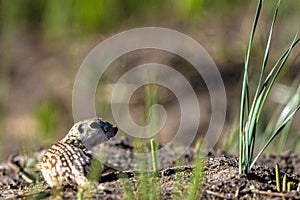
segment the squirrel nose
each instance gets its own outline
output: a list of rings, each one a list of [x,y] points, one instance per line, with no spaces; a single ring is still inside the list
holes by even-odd
[[[117,133],[118,129],[117,127],[113,127],[113,130],[115,134]]]

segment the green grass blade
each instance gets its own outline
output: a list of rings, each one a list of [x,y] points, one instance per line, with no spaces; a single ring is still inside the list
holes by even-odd
[[[279,8],[280,4],[280,0],[278,0],[277,3],[274,14],[270,30],[267,44],[265,52],[264,57],[262,68],[260,76],[259,83],[258,85],[260,86],[262,81],[263,75],[265,71],[265,70],[268,60],[270,50],[271,42],[272,37],[273,33],[274,26],[276,21]],[[259,86],[258,89],[257,91],[259,91]]]
[[[280,177],[281,176],[280,173],[279,165],[277,164],[276,163],[275,170],[276,183],[276,187],[278,192],[281,192]]]
[[[256,91],[255,96],[253,102],[256,102],[257,97],[259,93],[261,85],[263,78],[263,74],[264,76],[266,66],[268,61],[270,50],[271,43],[273,32],[274,26],[276,21],[279,8],[280,4],[280,0],[278,0],[277,3],[274,14],[272,22],[270,29],[267,43],[264,56],[262,67],[259,80]]]
[[[264,0],[260,0],[258,3],[256,12],[254,20],[252,27],[249,41],[246,54],[245,57],[245,63],[244,68],[243,83],[242,92],[241,103],[241,107],[240,118],[242,123],[240,123],[240,130],[243,130],[243,126],[244,126],[243,122],[245,121],[244,119],[245,113],[247,117],[247,114],[249,114],[244,112],[249,109],[249,96],[248,77],[248,73],[249,61],[251,49],[252,44],[259,17],[263,1]]]
[[[251,32],[248,45],[247,50],[246,58],[245,63],[245,70],[248,71],[249,61],[251,49],[252,44],[255,32],[257,25],[257,24],[259,17],[263,1],[264,0],[259,0],[257,7],[255,16],[251,31]]]
[[[151,151],[152,163],[153,172],[156,174],[158,173],[157,156],[156,151],[157,150],[155,140],[153,139],[151,139],[150,142]]]
[[[252,44],[259,17],[262,5],[263,0],[260,0],[258,3],[256,13],[252,27],[249,41],[245,58],[244,72],[243,79],[242,93],[241,100],[240,120],[240,132],[242,132],[244,128],[244,124],[245,120],[244,118],[245,114],[249,114],[244,112],[246,111],[244,110],[248,110],[249,106],[249,96],[248,77],[248,71],[249,61],[251,49]]]
[[[300,105],[290,114],[274,132],[270,138],[264,146],[259,152],[251,164],[250,168],[252,168],[254,164],[260,156],[269,145],[276,137],[287,124],[292,118],[300,108]]]
[[[300,73],[294,82],[293,82],[292,86],[288,87],[289,88],[284,90],[288,91],[282,96],[286,96],[287,98],[284,97],[284,102],[282,102],[283,106],[279,106],[276,110],[272,117],[269,121],[267,126],[264,132],[265,132],[264,138],[260,141],[267,141],[267,139],[271,136],[275,129],[277,127],[281,124],[288,115],[290,111],[295,109],[299,104],[300,98]],[[289,144],[289,148],[294,148],[296,145],[293,143],[298,140],[289,141],[288,139],[290,136],[289,131],[290,133],[291,123],[289,123],[281,133],[278,139],[275,139],[279,142],[277,143],[276,152],[279,152],[277,153],[283,152],[286,145]],[[277,95],[281,95],[281,90],[279,90]],[[265,144],[260,144],[260,146],[264,145]]]
[[[251,137],[255,137],[251,134],[255,134],[255,130],[256,126],[257,123],[267,96],[271,88],[270,85],[267,91],[265,86],[259,96],[257,100],[257,105],[254,111],[254,116],[255,114],[256,118],[251,118],[252,120],[250,124],[251,128],[249,131],[249,132],[251,135]],[[265,149],[269,144],[268,142],[270,142],[270,144],[273,140],[281,130],[281,128],[279,132],[277,128],[277,131],[274,132],[277,134],[273,134],[270,138],[267,143],[261,150],[257,157],[253,160],[251,165],[250,167],[251,169],[253,165],[256,161],[258,157]],[[285,125],[282,127],[286,127],[285,126],[288,121],[286,120],[281,123]],[[272,83],[273,86],[273,83],[278,75],[276,72],[277,76],[273,78]],[[287,55],[286,53],[285,61],[290,53],[290,52]],[[285,119],[292,117],[290,116]],[[279,126],[280,127],[283,125]],[[283,61],[282,62],[283,64]]]
[[[260,94],[253,104],[249,114],[249,117],[247,122],[247,126],[245,130],[246,134],[246,140],[245,144],[246,148],[246,159],[245,165],[246,169],[246,173],[250,172],[250,164],[252,160],[254,149],[255,143],[256,129],[258,121],[258,116],[260,105],[262,104],[262,100],[263,96],[264,95]]]
[[[280,64],[274,75],[272,79],[271,80],[271,75],[270,77],[269,75],[264,84],[264,86],[262,89],[263,89],[262,94],[264,94],[263,100],[261,106],[260,106],[258,115],[259,117],[262,110],[264,104],[273,86],[273,85],[279,74],[286,62],[290,54],[295,46],[300,40],[300,38],[297,39],[300,30],[299,27],[292,43],[288,49],[279,60],[280,61],[276,63],[272,70],[272,71],[275,70],[275,69],[279,62]],[[268,82],[270,79],[271,81],[269,85],[268,86]],[[281,59],[281,64],[280,62]],[[274,72],[269,72],[272,73]],[[263,91],[266,90],[265,92]]]
[[[239,132],[240,147],[239,168],[239,173],[249,173],[251,168],[265,148],[270,144],[279,133],[286,125],[296,112],[296,110],[288,116],[286,114],[278,127],[268,140],[263,149],[262,148],[257,157],[252,161],[255,144],[255,141],[257,129],[257,125],[267,98],[276,80],[284,67],[287,60],[293,49],[300,40],[298,37],[299,29],[298,29],[293,41],[289,47],[276,62],[264,80],[264,76],[268,61],[270,50],[273,32],[281,0],[277,0],[277,2],[274,13],[265,50],[259,78],[254,97],[250,108],[249,93],[248,71],[251,48],[261,9],[263,0],[259,0],[258,3],[256,12],[251,31],[250,37],[245,56],[245,64],[244,69],[242,91],[240,109]],[[296,107],[292,107],[288,112],[294,109]]]
[[[249,121],[250,119],[249,130],[249,135],[250,141],[253,136],[254,138],[255,134],[256,126],[258,121],[263,107],[265,103],[267,97],[275,81],[283,67],[290,54],[292,50],[295,45],[294,44],[300,40],[297,40],[297,39],[299,31],[299,28],[294,39],[292,43],[287,52],[283,57],[279,66],[275,74],[271,80],[271,81],[270,85],[264,84],[264,86],[260,92],[258,99],[254,102],[255,106],[253,111],[251,108],[249,116],[250,114]],[[253,159],[251,158],[252,154],[254,146],[253,147],[250,143],[249,145],[249,148],[250,152],[249,156],[250,156],[249,160]],[[276,66],[273,68],[274,69]],[[252,163],[251,166],[253,163],[252,161]]]
[[[254,103],[253,101],[254,107],[255,108],[251,109],[249,116],[250,114],[249,120],[250,124],[249,125],[249,135],[248,133],[250,140],[256,133],[256,127],[260,113],[259,112],[260,107],[263,106],[264,102],[263,101],[263,91],[258,97]]]
[[[245,149],[245,145],[246,141],[244,139],[248,140],[247,139],[247,137],[244,137],[245,131],[244,129],[245,123],[248,119],[244,118],[248,116],[249,108],[249,97],[248,76],[248,71],[249,61],[251,49],[252,44],[260,13],[263,1],[264,0],[259,0],[257,7],[255,16],[252,27],[248,45],[247,50],[245,57],[244,73],[243,78],[243,82],[241,99],[240,112],[240,120],[239,124],[240,138],[240,148],[239,169],[239,173],[242,173],[242,168],[243,162],[248,162],[248,158],[247,154],[249,153],[242,152],[242,149]]]
[[[270,30],[266,48],[265,51],[264,58],[262,66],[259,80],[256,91],[251,108],[248,121],[250,121],[249,128],[247,133],[248,137],[248,140],[246,145],[248,146],[248,153],[249,159],[248,157],[249,162],[247,165],[247,170],[250,170],[249,166],[252,159],[254,149],[255,139],[256,132],[257,120],[259,117],[260,112],[259,111],[260,106],[264,103],[261,97],[262,96],[258,97],[263,77],[268,60],[270,49],[271,42],[274,25],[276,20],[279,7],[280,3],[280,0],[278,0],[275,10]]]
[[[285,119],[290,111],[296,108],[300,101],[300,85],[298,85],[298,87],[293,95],[291,95],[286,105],[283,109],[277,120],[276,127]],[[279,152],[281,152],[283,151],[286,144],[289,136],[288,131],[290,130],[291,126],[291,124],[288,124],[283,133],[281,134],[282,136],[280,139],[279,144],[279,148],[280,146]],[[295,82],[299,84],[299,81]]]
[[[271,78],[273,74],[274,73],[276,68],[278,65],[285,57],[288,53],[290,49],[290,46],[282,55],[277,61],[270,72],[269,73],[267,77],[264,82],[265,87],[266,86]],[[300,40],[300,38],[299,38],[293,43],[292,43],[291,47],[294,48]]]
[[[245,70],[244,74],[243,85],[241,101],[240,110],[240,121],[239,132],[240,142],[239,144],[240,148],[239,169],[239,173],[242,173],[242,167],[245,157],[244,153],[246,152],[242,149],[245,149],[245,130],[244,125],[245,127],[245,121],[247,121],[248,120],[243,117],[248,116],[248,112],[249,104],[248,105],[246,99],[249,99],[248,94],[249,96],[248,85],[248,76],[246,70]],[[246,110],[248,111],[245,111]]]

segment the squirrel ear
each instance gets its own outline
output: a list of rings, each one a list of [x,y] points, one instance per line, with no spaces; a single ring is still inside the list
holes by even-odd
[[[82,134],[84,131],[85,130],[81,127],[84,125],[80,124],[78,127],[78,131]]]

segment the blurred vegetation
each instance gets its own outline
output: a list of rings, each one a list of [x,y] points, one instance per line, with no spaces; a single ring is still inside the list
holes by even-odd
[[[34,27],[35,31],[39,31],[47,37],[55,37],[59,36],[64,37],[70,34],[89,34],[101,30],[105,30],[116,27],[124,22],[124,20],[135,20],[131,17],[142,16],[145,18],[153,17],[153,14],[157,14],[160,9],[166,10],[167,8],[169,12],[179,12],[178,17],[187,18],[199,16],[203,5],[203,0],[194,0],[172,1],[164,1],[158,2],[154,0],[144,1],[143,2],[136,0],[113,0],[109,1],[101,0],[86,0],[88,1],[72,0],[63,1],[55,0],[38,1],[24,0],[14,0],[10,1],[2,0],[1,5],[2,14],[0,19],[3,26],[6,30],[5,24],[10,27],[27,26]]]
[[[60,113],[59,106],[54,103],[55,102],[51,102],[45,101],[47,102],[40,104],[42,105],[37,105],[37,107],[34,113],[35,118],[39,126],[40,127],[38,127],[41,132],[42,137],[47,138],[51,138],[55,133],[56,128],[57,130],[57,125]]]
[[[256,5],[251,1],[229,0],[168,0],[160,1],[150,0],[146,1],[134,0],[68,0],[64,1],[56,0],[35,1],[31,0],[0,0],[0,131],[0,158],[14,150],[6,150],[14,147],[17,143],[12,141],[19,139],[18,128],[22,128],[22,122],[27,123],[28,118],[33,119],[36,131],[24,128],[24,132],[33,132],[45,138],[51,138],[55,141],[64,135],[68,129],[72,125],[71,102],[72,84],[79,65],[91,49],[102,40],[121,31],[144,26],[161,26],[181,31],[191,36],[201,43],[212,56],[225,75],[224,79],[227,90],[234,92],[239,79],[230,77],[232,73],[240,73],[240,69],[234,67],[241,65],[243,58],[243,48],[250,29],[250,24]],[[300,1],[284,1],[279,12],[277,31],[275,32],[274,49],[283,49],[292,36],[291,35],[298,27]],[[269,23],[271,18],[274,1],[265,1],[263,18],[259,37],[265,38],[267,34],[263,28],[265,24]],[[254,46],[253,57],[260,56],[264,45],[259,38]],[[289,78],[285,82],[290,84],[297,70],[285,72]],[[101,101],[101,116],[105,110],[109,110],[109,106]],[[229,109],[229,115],[236,112],[233,105]],[[299,59],[292,64],[299,67]],[[229,97],[238,99],[238,93]],[[12,125],[14,121],[19,125]],[[276,55],[277,51],[270,53]],[[251,64],[255,65],[256,59]]]
[[[12,1],[1,0],[1,14],[0,18],[2,31],[8,31],[10,36],[11,31],[26,27],[32,28],[34,32],[38,32],[47,37],[67,37],[71,34],[78,34],[83,35],[88,34],[92,34],[99,31],[107,31],[128,22],[137,22],[139,18],[143,20],[156,19],[172,20],[164,18],[170,16],[175,20],[184,23],[192,23],[197,24],[203,15],[209,14],[212,17],[219,17],[240,9],[245,6],[249,6],[250,2],[242,2],[238,0],[227,0],[223,1],[213,0],[209,1],[199,0],[183,0],[177,1],[169,0],[161,1],[151,0],[147,1],[131,0],[113,0],[109,1],[101,0],[86,0],[88,1],[72,0],[63,1],[55,0],[36,1],[26,0],[10,0]],[[286,9],[291,9],[300,4],[291,1]]]

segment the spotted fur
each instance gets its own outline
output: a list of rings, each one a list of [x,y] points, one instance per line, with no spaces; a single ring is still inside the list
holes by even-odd
[[[52,187],[56,186],[69,185],[75,185],[82,186],[86,183],[89,167],[93,158],[92,154],[90,150],[88,150],[101,143],[108,140],[116,135],[118,129],[111,124],[100,119],[91,119],[78,122],[71,128],[69,132],[62,140],[55,144],[46,152],[42,158],[41,163],[41,170],[45,180]]]

